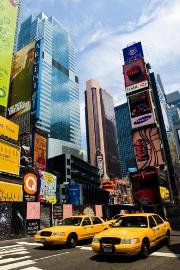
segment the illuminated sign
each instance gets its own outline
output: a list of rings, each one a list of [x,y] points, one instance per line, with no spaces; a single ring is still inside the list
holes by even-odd
[[[20,147],[17,146],[2,140],[0,140],[0,172],[3,172],[12,174],[19,175],[20,159]]]
[[[39,182],[40,186],[39,190],[38,201],[43,202],[56,203],[56,191],[57,177],[54,175],[50,173],[43,171],[39,171]]]
[[[144,57],[144,56],[142,48],[141,42],[137,42],[139,43],[136,43],[123,49],[123,53],[124,59],[125,64],[126,64],[134,60],[136,60],[140,58]]]
[[[125,65],[123,65],[123,71],[125,83],[126,92],[129,93],[148,87],[148,78],[145,66],[144,60],[142,58]]]
[[[34,134],[34,156],[33,160],[34,166],[38,171],[38,169],[45,170],[46,168],[47,148],[47,137],[43,134],[36,132]]]
[[[161,143],[158,131],[158,129],[154,127],[150,128],[143,128],[139,130],[135,131],[133,131],[133,143],[135,151],[136,160],[138,169],[144,169],[151,166],[156,167],[160,165],[164,165],[165,163],[162,155],[161,148]]]
[[[19,126],[16,124],[12,122],[1,116],[0,117],[0,135],[7,136],[9,138],[17,141],[18,140]]]
[[[18,10],[18,2],[20,1],[10,0],[1,0],[0,3],[0,105],[4,107],[7,107],[9,88],[10,75],[11,71],[12,57],[14,43],[14,39],[16,27],[17,14]]]
[[[22,202],[23,200],[23,198],[22,185],[14,184],[1,181],[0,182],[0,201],[7,201]]]
[[[132,129],[135,129],[143,126],[152,124],[155,122],[154,115],[151,102],[150,93],[149,91],[145,91],[138,93],[128,96],[128,101],[130,113]]]
[[[36,201],[37,199],[37,189],[38,183],[37,176],[35,174],[31,173],[27,173],[24,177],[24,195],[25,201]]]

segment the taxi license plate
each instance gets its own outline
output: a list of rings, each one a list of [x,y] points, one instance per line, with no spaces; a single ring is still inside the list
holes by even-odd
[[[40,238],[40,242],[44,243],[45,241],[46,243],[46,239],[44,238]]]
[[[111,247],[104,247],[102,248],[103,252],[108,253],[112,253],[113,252],[113,248]]]

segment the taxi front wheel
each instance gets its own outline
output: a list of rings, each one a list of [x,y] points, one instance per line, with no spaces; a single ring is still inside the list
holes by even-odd
[[[77,240],[77,236],[74,234],[70,234],[67,239],[67,246],[70,248],[75,248],[76,246]]]
[[[149,244],[148,240],[144,239],[142,243],[140,255],[142,259],[144,259],[148,257],[149,253]]]

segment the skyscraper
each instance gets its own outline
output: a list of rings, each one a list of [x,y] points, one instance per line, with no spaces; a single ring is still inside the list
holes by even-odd
[[[75,52],[68,32],[62,24],[58,20],[53,17],[47,17],[44,13],[40,13],[37,17],[31,16],[24,21],[21,25],[18,39],[17,48],[18,51],[35,40],[41,40],[42,48],[40,53],[42,57],[38,78],[39,82],[38,92],[36,121],[35,126],[44,131],[53,139],[60,140],[65,146],[67,142],[80,147],[80,116],[79,89],[78,78],[75,72]],[[54,143],[52,139],[50,143]]]
[[[131,125],[129,111],[128,105],[129,104],[125,103],[116,107],[115,108],[115,112],[117,131],[119,149],[120,163],[121,173],[122,177],[126,177],[128,173],[128,169],[134,169],[136,168],[136,164],[134,152],[134,148],[132,138]]]
[[[101,177],[108,178],[112,179],[112,178],[120,176],[120,169],[118,148],[116,127],[113,100],[112,96],[105,90],[101,89],[99,82],[94,80],[90,80],[86,82],[85,100],[86,108],[85,107],[86,115],[87,141],[88,158],[90,165],[98,166],[101,172]]]

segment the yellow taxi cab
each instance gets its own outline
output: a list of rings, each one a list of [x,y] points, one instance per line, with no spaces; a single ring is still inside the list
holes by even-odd
[[[38,231],[34,237],[34,241],[42,243],[45,246],[53,245],[58,244],[67,244],[68,247],[72,247],[72,248],[76,246],[77,241],[86,239],[93,238],[94,235],[108,228],[108,227],[103,219],[97,216],[90,217],[85,215],[79,216],[74,216],[66,218],[60,221],[59,225],[57,226],[46,228],[39,231]]]
[[[131,255],[135,255],[139,253],[141,257],[145,258],[149,255],[150,248],[156,245],[163,240],[168,244],[170,243],[170,238],[171,228],[169,222],[162,219],[159,215],[151,213],[140,213],[136,214],[127,214],[121,217],[113,224],[111,228],[107,230],[96,235],[93,239],[92,244],[92,248],[94,252],[101,254],[110,254]]]

